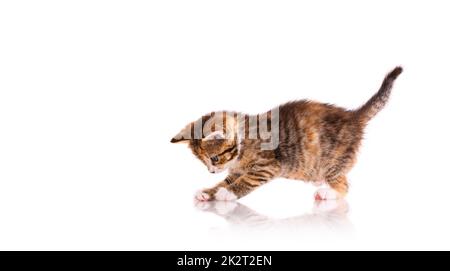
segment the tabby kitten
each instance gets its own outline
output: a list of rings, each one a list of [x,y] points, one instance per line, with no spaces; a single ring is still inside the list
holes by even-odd
[[[402,73],[402,67],[395,67],[385,78],[378,92],[374,95],[362,106],[355,110],[347,110],[336,106],[304,100],[286,103],[265,113],[254,116],[240,113],[223,111],[210,113],[189,124],[172,139],[171,143],[186,142],[196,157],[202,161],[211,173],[217,173],[228,169],[228,176],[213,187],[199,191],[195,196],[198,201],[221,200],[235,200],[248,194],[260,186],[278,177],[301,180],[317,185],[326,184],[328,188],[321,188],[315,194],[315,200],[329,200],[343,198],[348,190],[347,174],[356,161],[356,154],[363,136],[363,131],[368,121],[382,109],[388,100],[394,80]]]

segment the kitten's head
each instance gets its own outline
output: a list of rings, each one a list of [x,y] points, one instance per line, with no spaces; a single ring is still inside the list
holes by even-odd
[[[218,173],[223,171],[230,167],[237,158],[239,153],[238,141],[235,130],[234,118],[221,113],[220,114],[215,114],[204,116],[198,120],[189,124],[176,135],[171,141],[173,143],[187,143],[193,153],[201,162],[205,164],[211,173]]]

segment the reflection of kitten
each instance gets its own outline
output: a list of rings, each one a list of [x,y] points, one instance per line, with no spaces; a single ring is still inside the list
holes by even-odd
[[[301,215],[285,218],[272,218],[261,214],[240,203],[236,202],[217,201],[213,202],[196,201],[196,207],[200,210],[213,213],[223,218],[237,229],[265,230],[278,229],[298,231],[322,229],[328,229],[336,231],[349,232],[353,231],[353,226],[347,216],[348,210],[348,205],[344,199],[329,201],[316,201],[311,212]]]
[[[217,112],[206,115],[194,122],[189,124],[172,139],[171,143],[186,142],[194,153],[208,168],[210,172],[215,173],[228,169],[230,174],[224,180],[213,187],[199,192],[196,196],[197,200],[205,201],[210,200],[234,200],[246,195],[256,188],[277,177],[282,177],[307,181],[318,184],[327,183],[331,189],[319,189],[314,196],[318,200],[335,199],[343,197],[347,193],[348,187],[346,175],[356,161],[356,154],[367,122],[383,108],[387,101],[394,81],[402,71],[402,67],[397,67],[386,76],[378,92],[361,107],[356,110],[347,110],[332,105],[302,100],[281,105],[277,110],[279,118],[276,124],[267,119],[267,126],[278,130],[276,134],[279,138],[277,147],[269,150],[261,147],[268,141],[259,134],[262,129],[260,122],[256,123],[250,121],[253,116],[230,112]],[[250,137],[248,131],[258,131],[257,137]],[[201,130],[199,137],[196,130],[199,126]],[[205,132],[206,126],[211,126],[209,132]],[[240,128],[244,120],[244,133]]]

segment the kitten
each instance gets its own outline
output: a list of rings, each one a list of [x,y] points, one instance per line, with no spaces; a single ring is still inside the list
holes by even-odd
[[[223,111],[210,113],[189,124],[170,141],[174,143],[183,142],[188,144],[195,156],[203,162],[211,173],[217,173],[228,169],[229,174],[225,179],[213,187],[198,192],[195,197],[198,201],[221,200],[235,200],[248,194],[260,186],[278,177],[300,180],[311,182],[316,185],[327,184],[328,188],[319,189],[314,196],[316,200],[327,200],[343,198],[348,190],[347,174],[356,161],[356,154],[363,136],[363,131],[368,121],[376,115],[387,103],[394,81],[402,71],[402,67],[395,67],[385,78],[378,92],[357,110],[347,110],[332,105],[303,100],[286,103],[265,113],[254,116],[240,113]]]

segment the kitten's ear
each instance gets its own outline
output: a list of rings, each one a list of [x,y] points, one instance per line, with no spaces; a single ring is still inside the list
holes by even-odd
[[[184,128],[176,135],[172,138],[170,142],[173,143],[188,143],[191,137],[191,130],[192,124],[189,124]]]
[[[182,138],[181,139],[177,138],[173,137],[175,138],[172,138],[170,142],[173,143],[186,143],[190,140]]]
[[[225,139],[225,136],[222,131],[216,131],[209,134],[209,135],[204,138],[204,140],[216,140]]]

